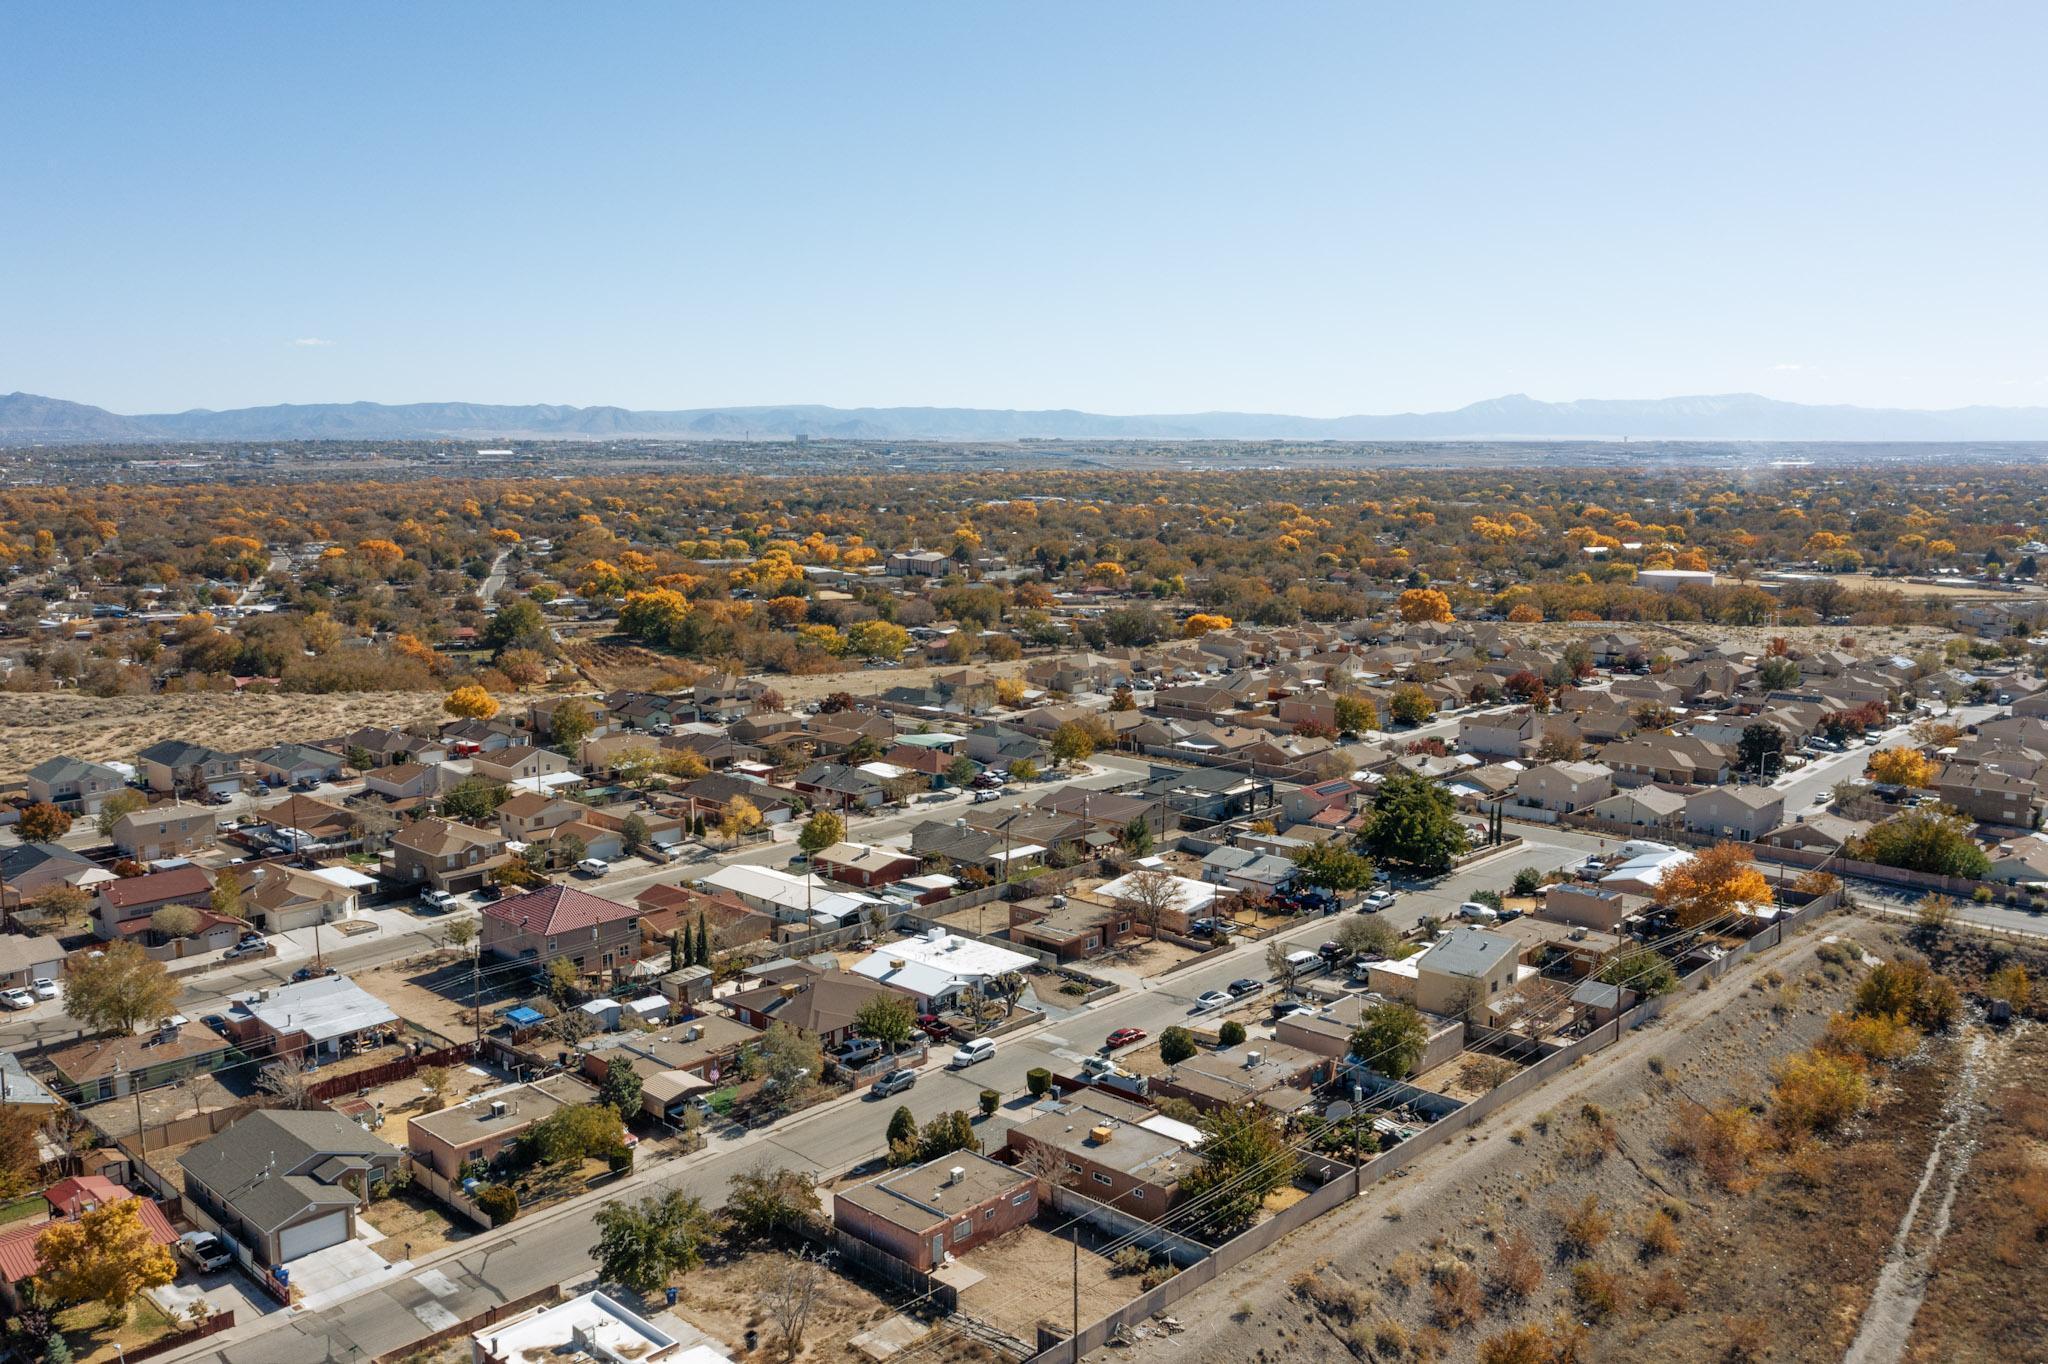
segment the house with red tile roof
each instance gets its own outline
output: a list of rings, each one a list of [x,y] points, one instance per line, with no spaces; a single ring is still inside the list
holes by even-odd
[[[639,907],[608,900],[567,886],[553,885],[495,902],[482,909],[481,949],[495,956],[541,968],[557,958],[568,958],[585,975],[630,969],[639,958]]]
[[[104,1176],[91,1173],[61,1180],[42,1194],[50,1215],[12,1226],[0,1234],[0,1297],[19,1303],[18,1287],[40,1271],[41,1265],[36,1246],[41,1235],[57,1222],[72,1221],[97,1208],[132,1200],[137,1201],[140,1220],[154,1242],[167,1248],[175,1243],[178,1235],[155,1200],[138,1197]]]

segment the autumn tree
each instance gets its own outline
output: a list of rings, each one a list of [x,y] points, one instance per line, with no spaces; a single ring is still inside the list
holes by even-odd
[[[553,744],[566,750],[572,749],[595,727],[595,719],[589,707],[579,699],[569,697],[556,705],[551,714],[549,725],[549,738]]]
[[[443,702],[443,709],[453,717],[469,719],[490,719],[498,713],[499,705],[483,686],[473,683],[457,687],[448,693]]]
[[[1049,751],[1056,765],[1083,762],[1093,754],[1096,748],[1096,736],[1090,728],[1076,721],[1067,721],[1056,729],[1049,742]]]
[[[62,982],[65,1013],[99,1032],[133,1033],[139,1024],[167,1017],[174,1013],[180,989],[161,962],[153,960],[134,943],[113,943],[93,954],[79,953],[67,958]]]
[[[29,805],[21,811],[17,825],[17,835],[22,843],[54,843],[69,831],[73,821],[71,815],[50,802],[38,802]]]
[[[1880,749],[1870,757],[1866,773],[1876,782],[1914,788],[1923,788],[1931,786],[1937,775],[1936,765],[1916,750],[1902,747]]]
[[[1657,887],[1658,899],[1673,912],[1679,927],[1688,929],[1730,915],[1738,905],[1769,906],[1774,899],[1768,882],[1737,843],[1718,843],[1667,869]]]
[[[744,797],[736,796],[727,802],[719,827],[722,835],[729,840],[735,840],[761,827],[763,818],[758,807]]]
[[[101,837],[111,839],[117,824],[123,816],[146,807],[147,800],[140,791],[125,788],[109,795],[99,806],[95,816],[95,826]]]
[[[1407,623],[1448,622],[1453,619],[1451,605],[1445,593],[1433,588],[1412,588],[1402,592],[1397,602],[1397,611],[1401,620]]]
[[[1404,683],[1394,688],[1389,698],[1389,717],[1397,723],[1413,726],[1423,724],[1435,715],[1437,708],[1436,702],[1418,684]]]
[[[73,1220],[52,1222],[36,1239],[36,1256],[41,1265],[34,1282],[49,1301],[64,1303],[89,1301],[101,1303],[110,1322],[125,1321],[133,1298],[147,1289],[171,1283],[178,1269],[169,1249],[158,1243],[142,1220],[139,1199],[128,1197],[92,1208]]]

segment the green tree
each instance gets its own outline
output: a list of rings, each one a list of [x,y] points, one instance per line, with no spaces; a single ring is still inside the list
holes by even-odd
[[[649,835],[649,828],[645,819],[637,813],[628,814],[621,822],[620,831],[623,850],[628,855],[637,855],[645,848]]]
[[[622,1058],[611,1063],[599,1090],[599,1101],[610,1108],[623,1121],[629,1121],[643,1110],[643,1082],[636,1069]]]
[[[675,1189],[665,1194],[644,1196],[633,1204],[608,1200],[595,1214],[600,1237],[592,1252],[601,1282],[616,1283],[646,1298],[659,1294],[674,1278],[702,1264],[702,1248],[715,1235],[715,1220],[698,1198]]]
[[[1028,759],[1019,759],[1009,763],[1009,771],[1012,780],[1020,783],[1033,781],[1040,775],[1037,764]]]
[[[816,1039],[784,1023],[772,1023],[743,1056],[743,1063],[764,1081],[776,1104],[785,1106],[793,1101],[804,1085],[817,1079],[823,1068],[822,1054]]]
[[[545,985],[549,994],[559,1006],[563,1003],[581,988],[582,973],[573,960],[567,957],[555,957],[548,962],[545,971]]]
[[[918,1125],[910,1109],[906,1106],[899,1106],[893,1113],[886,1129],[886,1140],[892,1147],[905,1143],[915,1144],[918,1136]]]
[[[672,930],[668,939],[670,971],[681,970],[686,964],[686,955],[683,941],[684,930]]]
[[[111,839],[116,825],[123,816],[146,807],[148,801],[140,792],[125,788],[115,792],[102,802],[96,814],[96,828],[102,838]]]
[[[513,649],[528,649],[545,651],[550,641],[546,620],[538,605],[528,599],[514,598],[498,609],[482,631],[480,642],[497,656]]]
[[[1220,1026],[1218,1032],[1218,1042],[1220,1047],[1229,1048],[1243,1044],[1247,1036],[1247,1032],[1243,1023],[1236,1020],[1226,1020]]]
[[[936,1115],[919,1132],[917,1158],[919,1163],[932,1161],[960,1150],[979,1152],[982,1146],[969,1114],[960,1109]]]
[[[1294,858],[1300,879],[1306,884],[1339,892],[1359,890],[1371,885],[1375,869],[1371,859],[1345,846],[1341,840],[1331,839],[1309,844],[1298,851]]]
[[[1427,1050],[1428,1028],[1420,1013],[1412,1007],[1403,1003],[1385,1002],[1366,1008],[1351,1038],[1349,1052],[1371,1070],[1389,1079],[1402,1080],[1414,1074]]]
[[[574,697],[561,702],[553,709],[549,724],[549,738],[555,746],[565,751],[572,751],[595,727],[595,716],[586,704]]]
[[[859,1035],[883,1044],[893,1052],[909,1042],[915,1029],[915,1011],[910,1001],[902,996],[891,993],[873,996],[858,1008],[854,1022]]]
[[[561,1107],[534,1124],[526,1137],[538,1158],[551,1166],[573,1160],[608,1156],[622,1146],[622,1132],[619,1112],[606,1102]],[[614,1071],[631,1067],[613,1066]]]
[[[1457,816],[1456,799],[1446,790],[1419,773],[1399,772],[1387,777],[1376,792],[1366,824],[1358,836],[1358,846],[1380,862],[1406,866],[1428,875],[1448,871],[1454,858],[1468,850],[1469,840]]]
[[[1195,1055],[1197,1050],[1193,1034],[1185,1027],[1177,1025],[1166,1028],[1160,1035],[1159,1047],[1161,1060],[1168,1065],[1174,1065]]]
[[[439,809],[445,818],[472,823],[479,823],[490,818],[506,797],[506,787],[472,775],[463,779],[444,793]]]
[[[978,1096],[978,1105],[983,1116],[988,1117],[994,1116],[1000,1106],[1001,1098],[999,1091],[992,1089],[983,1089]]]
[[[1853,858],[1915,871],[1980,880],[1990,870],[1990,860],[1973,836],[1971,823],[1944,807],[1930,804],[1879,823],[1847,844],[1844,851]]]
[[[65,1013],[97,1031],[131,1034],[141,1024],[173,1015],[181,989],[162,964],[151,959],[136,943],[113,943],[93,954],[77,953],[67,958],[62,982]]]
[[[1401,934],[1382,917],[1350,917],[1340,925],[1335,936],[1339,946],[1349,953],[1369,953],[1391,958],[1401,943]]]
[[[1742,769],[1766,776],[1768,765],[1781,762],[1786,736],[1776,727],[1768,723],[1758,722],[1746,726],[1739,735],[1738,748]]]
[[[1678,980],[1675,970],[1666,958],[1650,948],[1638,948],[1619,954],[1604,965],[1598,977],[1602,982],[1632,989],[1642,996],[1660,995],[1677,989]]]
[[[957,787],[965,787],[974,781],[979,772],[979,768],[972,759],[963,755],[955,758],[947,767],[946,776],[950,783]]]
[[[1765,659],[1758,669],[1758,682],[1765,692],[1784,690],[1798,686],[1802,677],[1800,666],[1796,661],[1786,656],[1776,655]]]
[[[814,855],[844,840],[846,835],[845,820],[838,814],[829,810],[819,810],[807,820],[800,832],[798,840],[800,848],[807,854]]]
[[[1125,850],[1135,857],[1143,857],[1151,852],[1153,845],[1153,833],[1144,815],[1136,815],[1121,830],[1120,841]]]
[[[1182,1191],[1191,1204],[1202,1209],[1199,1228],[1209,1238],[1226,1238],[1252,1225],[1267,1195],[1291,1183],[1298,1167],[1298,1159],[1278,1128],[1256,1105],[1215,1110],[1202,1118],[1203,1140],[1197,1151],[1202,1163],[1182,1179]]]
[[[722,1212],[729,1227],[740,1239],[762,1241],[825,1221],[815,1178],[809,1171],[763,1165],[733,1175],[729,1181],[727,1200]]]

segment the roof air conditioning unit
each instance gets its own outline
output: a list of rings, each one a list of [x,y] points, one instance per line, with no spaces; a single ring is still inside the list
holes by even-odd
[[[1252,1068],[1257,1066],[1261,1061],[1264,1054],[1260,1051],[1254,1050],[1247,1053],[1245,1064],[1245,1068]]]
[[[1097,1145],[1109,1143],[1113,1134],[1113,1128],[1107,1124],[1091,1127],[1088,1140]]]
[[[958,1185],[964,1181],[965,1171],[963,1167],[953,1166],[948,1170],[948,1185]]]
[[[492,1119],[505,1117],[509,1113],[508,1105],[503,1100],[495,1100],[490,1103],[489,1115]]]

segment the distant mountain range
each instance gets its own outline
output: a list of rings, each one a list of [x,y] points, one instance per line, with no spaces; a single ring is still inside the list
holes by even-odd
[[[1804,405],[1745,394],[1546,403],[1517,393],[1449,411],[1323,418],[1231,412],[1119,416],[1076,411],[911,407],[849,409],[806,405],[643,411],[606,406],[341,403],[124,416],[84,404],[17,392],[0,397],[0,444],[425,439],[521,439],[589,440],[647,438],[724,440],[810,438],[868,440],[1006,441],[1030,438],[1080,440],[1277,440],[1664,439],[1914,442],[2048,440],[2048,408],[1968,407],[1935,411]]]

